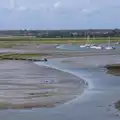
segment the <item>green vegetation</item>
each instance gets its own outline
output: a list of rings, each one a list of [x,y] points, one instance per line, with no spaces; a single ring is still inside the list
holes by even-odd
[[[63,44],[68,43],[79,44],[86,43],[86,38],[38,38],[30,37],[32,38],[26,37],[15,37],[11,38],[13,37],[7,38],[8,37],[4,38],[0,38],[0,47],[3,48],[12,48],[14,46],[18,45],[33,44],[44,44],[42,43],[50,44]],[[92,43],[107,43],[108,41],[108,37],[96,37],[93,41],[93,38],[90,38],[91,41],[92,39]],[[111,42],[118,42],[120,39],[120,37],[111,37]]]
[[[0,102],[0,109],[6,109],[10,108],[12,104],[7,103],[3,102]]]
[[[4,59],[7,58],[7,59],[11,58],[15,59],[18,58],[16,59],[23,58],[27,58],[25,59],[30,58],[34,58],[35,57],[40,58],[42,56],[38,53],[30,53],[20,54],[16,54],[9,53],[5,54],[0,54],[0,59]]]
[[[36,57],[40,57],[40,54],[38,53],[30,53],[26,54],[27,53],[23,54],[15,54],[11,55],[11,57],[18,58],[30,58],[33,57],[31,58]]]

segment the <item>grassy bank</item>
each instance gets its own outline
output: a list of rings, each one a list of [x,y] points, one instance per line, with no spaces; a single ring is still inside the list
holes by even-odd
[[[24,37],[26,38],[22,37],[11,37],[9,38],[0,38],[0,47],[5,48],[13,48],[11,47],[17,45],[32,44],[65,44],[67,43],[80,44],[86,43],[86,38],[37,38],[31,37],[33,38]],[[92,43],[108,43],[108,37],[98,37],[100,38],[95,38],[93,41],[92,37],[90,40],[92,40]],[[120,37],[111,37],[111,42],[116,42],[120,40]]]
[[[6,54],[0,54],[0,58],[1,60],[5,58],[9,58],[7,59],[11,58],[15,59],[16,58],[27,58],[25,59],[30,58],[43,58],[41,57],[46,55],[41,55],[38,53],[30,53],[18,54],[8,53]]]
[[[31,38],[27,37],[15,37],[11,38],[12,37],[8,38],[0,38],[0,43],[1,41],[5,42],[9,42],[7,41],[15,42],[13,41],[18,42],[29,42],[27,41],[31,42],[29,41],[33,42],[36,41],[41,43],[42,42],[70,42],[68,41],[75,42],[82,42],[86,41],[86,38],[39,38],[29,37]],[[89,39],[92,40],[94,41],[92,42],[106,42],[108,39],[108,37],[96,37],[95,39],[91,38]],[[113,41],[117,41],[120,40],[120,37],[111,37],[112,42]]]
[[[15,36],[17,37],[12,36],[14,37],[0,37],[0,40],[6,41],[4,40],[8,41],[6,40],[12,40],[17,41],[15,40],[19,41],[24,40],[22,41],[29,40],[33,40],[34,39],[39,41],[42,40],[46,41],[51,40],[49,41],[54,40],[61,40],[59,41],[64,40],[84,40],[87,38],[85,37],[72,37],[66,38],[68,37],[64,38],[66,37],[62,38],[57,37],[55,38],[43,38],[29,37],[23,37],[17,36],[19,37]],[[106,40],[110,37],[95,37],[94,39],[96,40]],[[120,37],[111,37],[111,40],[120,40]],[[92,36],[90,39],[93,39],[93,38]]]

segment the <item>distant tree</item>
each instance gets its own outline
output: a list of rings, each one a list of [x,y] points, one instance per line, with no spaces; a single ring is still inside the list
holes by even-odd
[[[111,31],[113,32],[114,36],[120,36],[120,30],[116,28],[113,30]]]
[[[27,36],[28,34],[28,33],[27,29],[24,29],[24,35]]]

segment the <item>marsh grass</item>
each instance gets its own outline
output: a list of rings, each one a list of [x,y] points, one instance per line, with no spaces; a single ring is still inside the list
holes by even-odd
[[[6,109],[11,108],[12,104],[4,102],[0,102],[0,109]]]
[[[35,103],[31,103],[17,104],[13,104],[4,102],[0,102],[0,110],[9,109],[26,109],[39,108],[50,108],[55,107],[55,104],[51,104],[53,103],[49,104],[45,104]]]
[[[41,55],[38,53],[26,53],[20,54],[6,53],[7,54],[4,53],[2,54],[0,54],[0,59],[2,59],[9,58],[7,59],[11,58],[15,59],[19,58],[17,59],[22,58],[27,58],[25,59],[30,58],[34,58],[35,57],[40,58],[45,55]]]

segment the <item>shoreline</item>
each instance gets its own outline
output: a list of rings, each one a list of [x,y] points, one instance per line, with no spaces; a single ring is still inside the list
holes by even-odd
[[[86,79],[83,78],[82,76],[79,75],[77,75],[78,74],[69,70],[62,69],[60,68],[51,64],[47,64],[45,63],[45,64],[42,64],[43,66],[47,66],[47,67],[53,68],[57,70],[60,70],[64,72],[72,74],[80,78],[82,78],[86,82]],[[120,100],[118,100],[118,102],[114,103],[114,105],[109,105],[112,111],[113,110],[113,112],[115,112],[115,110],[118,111],[118,113],[116,113],[116,115],[120,115],[119,112],[120,112]],[[91,89],[94,88],[91,83],[90,83],[91,81],[87,81],[88,84],[88,89]],[[67,57],[66,59],[63,58],[56,58],[58,60],[60,59],[61,62],[62,62],[62,59],[64,59],[64,60],[68,59]],[[113,63],[109,64],[110,67],[111,67],[112,70],[112,66],[114,68],[114,64]],[[104,68],[106,67],[106,65],[101,66]],[[72,100],[68,101],[68,103],[71,103]],[[112,75],[117,76],[115,74],[112,74]],[[39,66],[40,64],[36,62]],[[115,68],[117,64],[115,64]],[[85,91],[82,94],[84,94]],[[78,95],[78,97],[81,97]],[[75,99],[73,99],[73,102]],[[118,76],[120,76],[120,74]],[[111,106],[113,106],[111,107]],[[54,59],[53,59],[54,60]],[[120,64],[119,65],[120,65]],[[119,67],[119,66],[118,66]],[[66,102],[67,103],[67,102]],[[111,103],[112,104],[112,103]],[[113,107],[113,108],[112,108]]]

